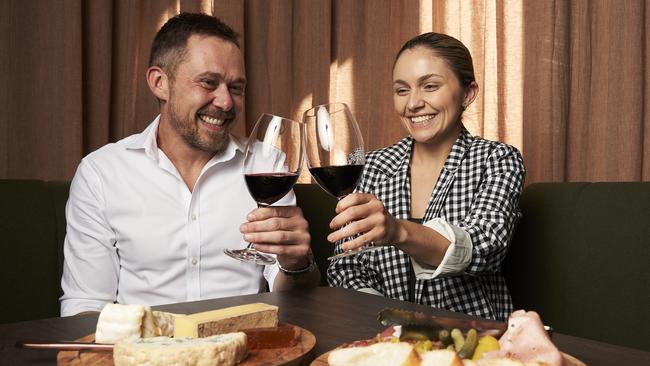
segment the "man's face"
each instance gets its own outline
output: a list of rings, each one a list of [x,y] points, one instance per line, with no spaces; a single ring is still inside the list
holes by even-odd
[[[175,76],[170,82],[169,97],[163,112],[167,111],[174,131],[192,148],[207,152],[219,152],[227,145],[230,132],[242,108],[244,91],[246,82],[243,58],[240,50],[235,44],[213,36],[193,35],[188,39],[185,56],[176,69]]]

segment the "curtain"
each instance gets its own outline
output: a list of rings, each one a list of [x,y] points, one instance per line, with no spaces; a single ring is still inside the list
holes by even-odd
[[[310,106],[333,101],[347,102],[358,120],[368,150],[390,145],[406,134],[392,107],[391,72],[394,55],[406,40],[427,30],[447,33],[462,40],[471,51],[481,94],[465,113],[463,122],[473,134],[513,145],[522,151],[528,172],[526,183],[549,181],[650,181],[650,74],[649,48],[650,0],[356,0],[201,0],[60,0],[3,0],[0,5],[0,178],[70,179],[82,157],[105,144],[141,131],[157,114],[157,105],[144,80],[150,45],[157,29],[170,17],[181,11],[200,11],[220,17],[241,35],[248,80],[245,110],[234,133],[245,136],[262,110],[298,119]]]
[[[528,168],[528,181],[650,181],[650,175],[650,2],[638,0],[577,0],[573,1],[527,1],[524,10],[524,23],[525,47],[522,53],[525,59],[523,124],[524,132],[523,151]]]

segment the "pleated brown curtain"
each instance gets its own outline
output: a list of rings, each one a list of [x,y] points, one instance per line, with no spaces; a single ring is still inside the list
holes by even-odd
[[[650,180],[650,63],[649,46],[650,0],[355,0],[142,0],[138,1],[116,0],[88,1],[78,0],[3,0],[0,9],[0,178],[70,179],[81,157],[105,144],[142,130],[157,114],[157,105],[143,79],[151,41],[157,29],[170,17],[181,11],[200,11],[220,17],[241,34],[248,77],[245,112],[234,132],[244,136],[262,111],[299,118],[308,107],[330,101],[347,101],[357,118],[369,149],[387,146],[405,135],[392,107],[391,70],[394,55],[405,40],[425,31],[445,32],[462,40],[472,52],[481,94],[466,112],[464,122],[473,134],[510,143],[522,150],[528,171],[527,183],[546,181],[589,181]]]
[[[523,80],[522,29],[522,8],[525,3],[520,0],[462,0],[454,1],[434,0],[421,17],[421,32],[432,31],[449,34],[461,40],[469,49],[473,58],[475,75],[480,88],[478,99],[464,112],[463,124],[474,134],[485,138],[504,142],[522,149],[522,84]]]
[[[0,178],[40,177],[47,178],[70,177],[83,153],[82,93],[81,2],[56,2],[52,1],[28,2],[10,0],[0,2]]]
[[[639,0],[576,0],[572,1],[528,1],[524,9],[525,63],[523,98],[524,153],[528,169],[528,181],[650,181],[650,2]]]

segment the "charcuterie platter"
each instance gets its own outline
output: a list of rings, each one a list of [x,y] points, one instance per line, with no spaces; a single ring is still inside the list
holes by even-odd
[[[310,366],[330,366],[328,362],[328,358],[330,351],[320,355],[311,362]],[[566,362],[566,366],[586,366],[585,363],[570,355],[565,353],[561,353],[567,363]]]
[[[552,329],[542,323],[538,314],[534,312],[517,311],[511,314],[507,323],[490,320],[445,318],[397,309],[384,309],[378,315],[378,320],[388,327],[371,339],[359,340],[344,344],[320,356],[313,361],[311,366],[355,366],[378,365],[427,366],[531,366],[535,365],[558,366],[586,366],[583,362],[570,355],[560,352],[551,340]]]

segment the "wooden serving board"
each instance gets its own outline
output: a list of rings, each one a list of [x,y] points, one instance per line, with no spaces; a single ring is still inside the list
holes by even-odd
[[[315,336],[309,331],[303,328],[291,324],[295,331],[297,343],[294,347],[271,349],[262,349],[250,351],[246,359],[237,365],[239,366],[291,366],[308,365],[313,358],[313,351],[316,341]],[[112,352],[107,352],[97,351],[93,352],[85,351],[60,351],[57,356],[57,366],[114,366]],[[94,342],[94,333],[81,338],[77,341],[88,342]]]
[[[329,352],[326,352],[315,359],[309,366],[329,366],[328,359]],[[562,352],[564,359],[568,362],[568,366],[586,366],[586,364],[572,356]]]

